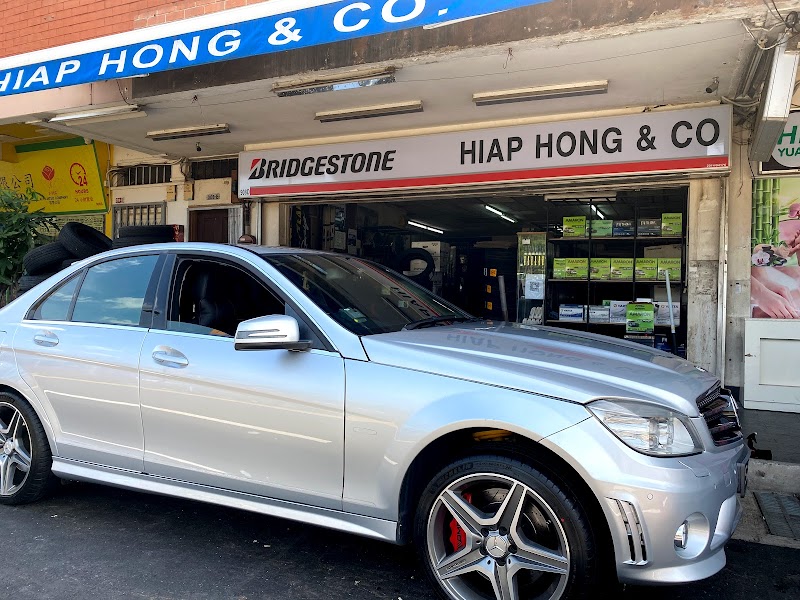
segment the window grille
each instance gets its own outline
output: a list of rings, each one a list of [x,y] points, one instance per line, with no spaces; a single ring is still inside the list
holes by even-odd
[[[166,224],[166,202],[161,203],[120,205],[113,206],[113,229],[112,238],[117,238],[119,228],[125,226],[152,225],[162,225]]]
[[[162,184],[169,183],[171,179],[172,165],[167,164],[165,165],[142,165],[127,167],[119,167],[112,171],[110,181],[111,187],[136,186],[141,185]]]

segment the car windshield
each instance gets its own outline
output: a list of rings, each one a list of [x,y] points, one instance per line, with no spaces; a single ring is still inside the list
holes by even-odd
[[[380,265],[354,257],[309,253],[305,254],[261,254],[262,258],[293,282],[308,298],[339,323],[358,336],[393,332],[403,329],[470,320],[474,318],[406,278]]]

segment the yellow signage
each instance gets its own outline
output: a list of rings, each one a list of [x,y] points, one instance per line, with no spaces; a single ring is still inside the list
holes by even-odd
[[[16,162],[0,161],[0,187],[23,193],[31,199],[30,211],[42,209],[47,213],[56,214],[95,213],[108,211],[94,143],[86,145],[82,138],[38,144],[20,145],[16,147]]]

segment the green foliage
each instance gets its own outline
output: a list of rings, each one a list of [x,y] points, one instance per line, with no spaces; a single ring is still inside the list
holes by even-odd
[[[29,203],[42,199],[41,194],[32,190],[22,193],[0,188],[0,298],[7,300],[23,271],[23,257],[34,247],[48,240],[48,233],[58,231],[54,218],[45,214],[42,210],[29,212]]]

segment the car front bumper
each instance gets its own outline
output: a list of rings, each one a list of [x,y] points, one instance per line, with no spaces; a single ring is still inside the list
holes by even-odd
[[[725,564],[724,547],[741,519],[742,509],[738,497],[744,493],[748,452],[742,443],[693,456],[676,458],[656,458],[637,453],[620,442],[595,419],[591,418],[541,441],[569,461],[595,493],[606,516],[614,546],[618,579],[624,583],[649,584],[677,584],[704,579],[721,570]],[[676,547],[675,533],[685,522],[687,530],[685,548]]]

